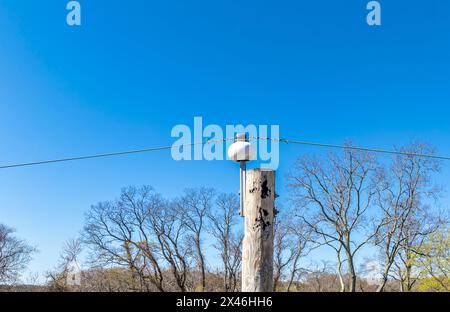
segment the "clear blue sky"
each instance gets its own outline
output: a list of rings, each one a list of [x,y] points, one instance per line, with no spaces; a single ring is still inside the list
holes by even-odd
[[[361,145],[386,148],[420,139],[434,144],[442,154],[450,154],[450,3],[446,0],[414,1],[408,0],[382,1],[382,26],[373,28],[366,24],[366,0],[336,1],[260,1],[202,0],[140,1],[82,0],[82,27],[66,26],[66,0],[0,0],[0,163],[4,164],[171,144],[170,131],[175,124],[192,124],[194,116],[203,116],[205,123],[230,124],[279,124],[282,137],[333,143],[351,139]],[[77,235],[83,224],[83,214],[91,204],[116,197],[123,186],[149,184],[167,196],[179,195],[185,187],[208,185],[227,192],[238,191],[237,166],[227,162],[173,162],[168,151],[148,154],[6,170],[0,171],[0,221],[17,229],[20,236],[37,245],[40,251],[31,265],[31,270],[41,272],[52,267],[64,240]],[[286,170],[300,153],[319,153],[317,149],[282,145],[278,184],[282,190]],[[449,165],[444,168],[442,181],[450,181]]]

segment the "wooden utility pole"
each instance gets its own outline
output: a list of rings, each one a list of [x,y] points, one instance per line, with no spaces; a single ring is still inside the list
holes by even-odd
[[[242,265],[242,292],[269,292],[273,291],[273,260],[274,228],[273,230],[274,216],[275,184],[275,171],[271,170],[257,169],[252,169],[247,172],[247,180],[245,192],[244,214],[245,220],[245,228],[243,244]]]

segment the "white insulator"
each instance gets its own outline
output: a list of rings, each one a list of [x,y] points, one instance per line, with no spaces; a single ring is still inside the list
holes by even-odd
[[[237,162],[244,161],[254,160],[256,154],[255,149],[249,142],[243,141],[238,141],[232,144],[231,144],[228,150],[228,155],[229,159]]]

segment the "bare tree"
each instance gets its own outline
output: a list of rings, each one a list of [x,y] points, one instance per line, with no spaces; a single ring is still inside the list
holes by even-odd
[[[403,236],[401,245],[394,260],[395,274],[390,274],[393,278],[399,282],[399,288],[401,292],[408,291],[412,291],[414,286],[422,277],[419,272],[415,272],[418,264],[417,259],[425,259],[432,256],[423,252],[423,247],[428,237],[436,232],[439,228],[441,224],[441,220],[437,217],[426,213],[421,209],[414,212],[412,216],[402,230]]]
[[[383,262],[382,279],[377,291],[383,291],[390,275],[393,265],[396,265],[402,291],[406,282],[406,289],[410,290],[414,283],[411,277],[412,267],[412,259],[417,248],[426,236],[437,229],[438,223],[436,219],[430,215],[430,209],[426,202],[430,199],[436,199],[440,190],[432,184],[431,175],[439,170],[439,162],[433,159],[414,156],[397,155],[387,172],[380,172],[381,177],[377,193],[377,204],[380,208],[382,221],[376,239],[376,245],[381,249]],[[431,148],[424,144],[414,144],[401,149],[401,152],[409,154],[432,154]]]
[[[14,235],[15,231],[6,225],[0,224],[0,283],[13,282],[17,279],[32,259],[32,254],[36,252],[36,248],[31,246],[23,240],[18,238]]]
[[[290,262],[287,267],[288,282],[286,291],[290,291],[296,278],[298,282],[300,275],[305,272],[300,266],[300,260],[308,255],[313,250],[320,246],[314,244],[315,239],[314,234],[310,227],[305,224],[302,219],[294,216],[292,211],[288,211],[285,218],[288,227],[289,243],[287,247],[291,256]]]
[[[289,292],[291,289],[295,279],[299,276],[301,269],[299,266],[301,258],[307,255],[312,249],[310,245],[312,231],[303,222],[294,216],[291,211],[287,210],[282,213],[278,212],[275,218],[274,231],[274,291],[279,290],[283,280],[286,282],[284,289]]]
[[[201,286],[200,291],[205,291],[206,287],[206,266],[204,253],[202,243],[207,217],[209,215],[212,208],[215,191],[210,188],[205,188],[204,187],[197,189],[186,189],[183,197],[177,201],[178,206],[181,212],[181,217],[187,228],[194,243],[198,267],[201,273]]]
[[[141,250],[142,244],[146,244],[138,239],[134,240],[131,220],[129,215],[126,211],[123,206],[118,203],[104,202],[91,207],[91,209],[86,216],[86,223],[84,227],[83,240],[91,249],[91,265],[104,267],[113,266],[117,266],[127,268],[131,273],[131,277],[129,283],[130,290],[139,290],[135,281],[137,277],[144,282],[148,281],[154,285],[159,291],[164,291],[163,284],[163,278],[161,269],[154,253],[146,255],[147,260],[153,259],[154,266],[152,267],[154,274],[149,275],[145,279],[144,272],[146,271],[148,262],[140,261],[143,257]],[[143,235],[148,235],[145,231]],[[137,249],[136,245],[140,246]]]
[[[81,269],[74,266],[78,264],[78,259],[80,255],[82,250],[81,241],[80,239],[69,239],[64,245],[62,252],[61,251],[59,262],[56,268],[52,271],[48,271],[46,274],[47,281],[47,285],[51,291],[56,291],[60,292],[67,291],[73,291],[75,286],[79,288],[82,285],[70,285],[69,278],[71,273],[76,274],[80,274],[81,277],[81,272],[71,272],[75,269]]]
[[[373,239],[378,229],[369,232],[368,221],[375,193],[377,163],[373,155],[369,153],[345,149],[341,155],[331,154],[326,158],[326,163],[316,158],[303,157],[298,160],[294,169],[289,176],[293,199],[305,224],[309,226],[321,240],[320,243],[333,247],[337,253],[339,266],[345,261],[347,265],[347,269],[349,276],[349,290],[353,293],[356,289],[357,273],[355,269],[355,256],[360,249]],[[345,260],[340,259],[341,252],[345,255]]]
[[[225,292],[233,292],[237,290],[239,279],[239,274],[241,266],[241,251],[243,234],[241,229],[236,229],[236,224],[238,223],[239,213],[239,197],[233,194],[220,194],[216,201],[216,207],[208,215],[210,222],[209,230],[217,242],[214,245],[215,249],[219,252],[222,261],[223,277],[223,288]]]
[[[189,260],[192,253],[190,245],[189,238],[185,235],[187,230],[183,221],[183,214],[178,210],[176,205],[173,204],[153,211],[149,215],[151,225],[159,245],[158,248],[169,267],[175,280],[176,285],[180,291],[187,291],[187,279],[190,267]]]
[[[288,221],[283,213],[283,215],[278,214],[275,218],[274,223],[274,276],[274,285],[273,287],[274,291],[277,291],[280,285],[279,285],[284,274],[285,270],[294,259],[295,255],[293,249],[289,248],[293,243],[289,234],[289,228]]]
[[[179,213],[174,204],[165,200],[150,187],[146,186],[138,189],[134,187],[124,188],[118,201],[101,203],[92,207],[86,216],[86,222],[83,235],[84,241],[91,249],[95,262],[103,266],[119,266],[127,268],[131,273],[131,288],[138,291],[149,291],[154,287],[160,291],[164,291],[168,288],[175,287],[182,292],[187,290],[187,278],[189,269],[190,249],[186,241],[186,228]],[[170,273],[171,279],[164,274],[167,268]]]

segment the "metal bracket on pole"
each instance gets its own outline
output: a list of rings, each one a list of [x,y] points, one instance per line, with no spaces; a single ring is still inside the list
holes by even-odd
[[[240,216],[243,217],[245,216],[244,211],[245,202],[246,186],[246,163],[245,161],[241,161],[240,164]]]

